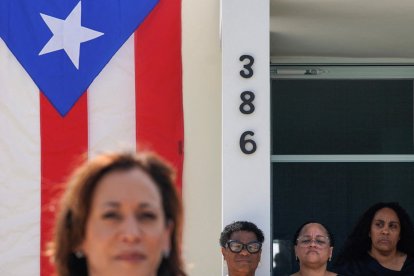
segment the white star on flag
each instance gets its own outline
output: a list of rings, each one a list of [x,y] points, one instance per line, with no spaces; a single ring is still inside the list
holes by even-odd
[[[65,20],[64,20],[40,13],[41,16],[53,34],[52,38],[48,41],[38,55],[42,55],[63,49],[66,53],[76,68],[79,69],[80,44],[94,39],[105,34],[100,32],[81,26],[81,2],[79,2],[75,8],[71,12]]]

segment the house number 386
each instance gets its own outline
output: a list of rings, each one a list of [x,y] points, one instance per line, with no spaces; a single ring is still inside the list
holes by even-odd
[[[241,103],[239,107],[240,112],[245,115],[249,115],[254,113],[255,109],[254,102],[255,96],[254,92],[250,91],[243,91],[240,95]],[[254,131],[248,130],[242,133],[239,143],[241,151],[245,154],[251,154],[255,152],[257,148],[256,142],[252,138],[254,135]],[[247,79],[253,77],[254,73],[253,68],[254,60],[253,56],[249,55],[241,55],[239,59],[243,66],[242,70],[239,72],[241,77]]]

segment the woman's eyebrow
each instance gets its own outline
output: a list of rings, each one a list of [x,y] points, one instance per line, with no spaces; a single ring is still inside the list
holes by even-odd
[[[108,202],[104,202],[103,205],[105,207],[109,207],[118,208],[120,205],[120,203],[115,201],[106,201]]]
[[[140,203],[138,206],[138,208],[143,209],[151,209],[155,208],[155,205],[151,203],[153,202],[142,202],[144,203]]]
[[[116,201],[106,201],[108,202],[104,202],[102,205],[105,207],[119,208],[121,205],[121,203]],[[149,208],[153,207],[153,203],[152,205],[151,202],[143,202],[137,205],[139,206],[137,207],[142,208]]]
[[[386,221],[382,219],[375,219],[374,222],[380,222],[385,223]],[[398,221],[389,221],[389,223],[395,223],[400,224],[400,222]]]

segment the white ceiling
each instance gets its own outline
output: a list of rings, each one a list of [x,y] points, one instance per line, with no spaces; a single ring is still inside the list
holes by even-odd
[[[378,62],[414,63],[414,1],[408,0],[270,0],[270,27],[271,31],[270,42],[272,61],[282,61],[286,60],[324,62],[324,61],[333,62],[347,61],[354,62],[367,62],[371,61]]]

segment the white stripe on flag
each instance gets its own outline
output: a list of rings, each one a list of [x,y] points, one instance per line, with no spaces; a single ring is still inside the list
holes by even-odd
[[[89,156],[93,156],[103,151],[123,149],[130,149],[134,150],[136,148],[135,119],[135,89],[134,44],[134,35],[132,35],[124,45],[120,49],[94,81],[90,87],[88,94],[89,141]]]
[[[40,135],[39,110],[39,96],[37,87],[11,53],[0,38],[0,274],[9,276],[18,275],[39,275],[40,267],[39,259],[40,255]]]

